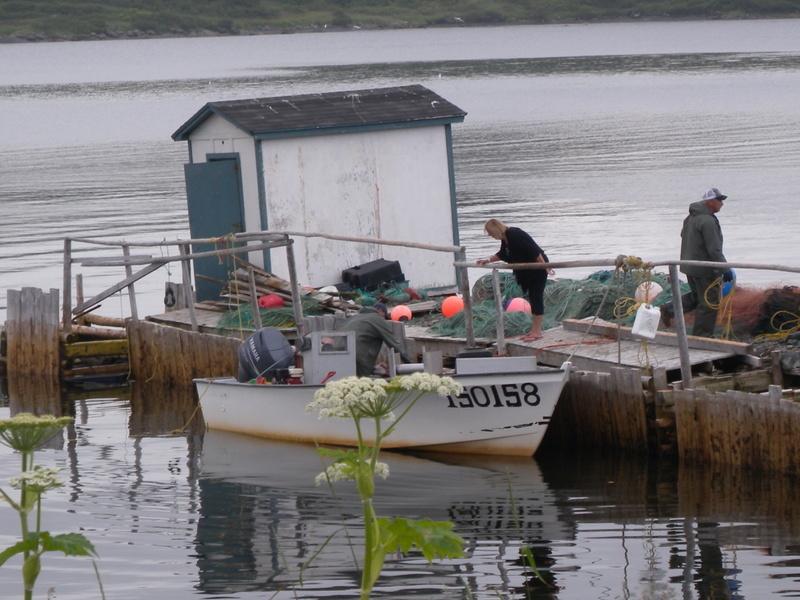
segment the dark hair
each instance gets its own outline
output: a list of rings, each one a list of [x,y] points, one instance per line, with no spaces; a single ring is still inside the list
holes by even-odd
[[[381,302],[378,302],[373,305],[373,309],[377,311],[380,311],[384,313],[384,315],[388,315],[388,310],[387,305]]]

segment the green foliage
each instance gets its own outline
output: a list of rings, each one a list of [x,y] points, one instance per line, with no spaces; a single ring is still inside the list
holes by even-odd
[[[414,520],[399,518],[379,518],[378,522],[383,542],[383,551],[388,554],[397,552],[406,554],[413,549],[421,551],[424,557],[430,562],[434,559],[459,558],[464,555],[462,538],[453,532],[453,523],[448,521]]]
[[[794,0],[430,0],[309,0],[301,2],[287,0],[147,0],[0,0],[0,37],[75,39],[85,39],[99,36],[118,37],[138,37],[171,33],[200,34],[209,32],[231,34],[284,31],[321,31],[329,28],[420,27],[443,25],[470,25],[511,23],[569,22],[599,20],[679,18],[760,17],[799,16],[800,8]]]
[[[36,544],[35,540],[30,537],[24,541],[20,541],[1,552],[0,553],[0,567],[9,559],[18,554],[35,550]]]
[[[60,551],[67,556],[85,556],[96,555],[94,547],[82,534],[72,533],[53,535],[41,529],[41,504],[44,493],[62,485],[57,476],[59,469],[34,465],[34,451],[38,449],[52,437],[73,421],[72,417],[36,416],[26,413],[21,413],[12,418],[0,420],[0,442],[21,453],[22,474],[11,479],[11,485],[20,490],[20,500],[16,502],[10,498],[6,492],[0,489],[2,496],[19,515],[22,540],[0,552],[0,566],[16,555],[22,554],[22,572],[25,600],[31,600],[36,581],[41,571],[41,556],[46,552]],[[34,531],[30,530],[29,517],[35,508],[36,514]]]
[[[464,540],[452,531],[453,523],[397,518],[378,518],[374,511],[375,473],[388,477],[388,467],[378,461],[382,442],[425,393],[435,393],[443,396],[460,392],[461,386],[451,378],[425,373],[416,373],[409,376],[398,376],[387,382],[375,379],[351,377],[329,383],[315,394],[314,400],[307,406],[307,410],[317,411],[321,417],[338,418],[351,418],[355,427],[358,443],[355,450],[318,448],[320,455],[335,460],[316,479],[318,484],[325,480],[330,483],[343,479],[355,480],[362,505],[364,528],[364,546],[361,579],[361,600],[367,600],[374,585],[380,575],[387,554],[397,552],[406,553],[413,549],[419,549],[427,559],[459,557],[463,555]],[[366,443],[362,434],[365,426],[361,421],[371,421],[375,436],[371,443]],[[389,420],[391,424],[384,428],[382,420]]]
[[[82,534],[74,533],[59,534],[52,537],[49,532],[43,531],[40,536],[43,551],[59,551],[68,556],[88,556],[92,555],[96,556],[96,552],[92,543]]]

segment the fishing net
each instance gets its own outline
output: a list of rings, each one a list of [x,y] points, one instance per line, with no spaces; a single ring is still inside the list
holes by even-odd
[[[543,323],[543,329],[555,327],[564,319],[579,319],[596,316],[611,321],[617,321],[614,311],[615,305],[619,300],[633,299],[636,289],[642,282],[649,280],[659,284],[664,289],[651,303],[658,306],[672,301],[671,287],[665,274],[642,271],[617,272],[613,271],[600,271],[580,280],[566,279],[548,280],[544,294],[545,309]],[[485,275],[476,281],[472,291],[473,303],[473,323],[475,335],[479,337],[496,337],[497,315],[491,275]],[[504,334],[509,337],[523,334],[531,328],[531,316],[524,313],[506,312],[504,316]],[[436,335],[455,337],[465,337],[464,315],[460,313],[454,317],[440,321],[431,327]],[[504,307],[512,298],[524,296],[512,273],[499,272],[500,286]],[[623,324],[632,324],[634,317],[632,313],[619,320]],[[682,283],[681,293],[689,292],[688,284]]]
[[[244,329],[254,330],[254,325],[252,307],[249,303],[239,305],[221,316],[217,324],[219,328],[239,330]],[[266,327],[287,328],[295,328],[294,316],[292,306],[267,309],[259,309],[262,326]],[[319,315],[324,313],[322,306],[317,300],[304,295],[301,300],[303,315]]]
[[[392,305],[403,304],[424,299],[427,294],[423,291],[419,291],[409,286],[409,282],[405,281],[386,284],[381,286],[375,290],[367,290],[356,288],[348,294],[358,304],[362,306],[372,306],[377,302],[381,302]]]

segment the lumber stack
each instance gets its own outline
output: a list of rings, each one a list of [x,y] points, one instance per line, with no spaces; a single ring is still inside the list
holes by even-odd
[[[125,319],[94,314],[90,312],[77,317],[71,325],[69,330],[61,333],[61,378],[68,381],[77,381],[100,378],[125,378],[129,375],[128,345]]]
[[[253,300],[250,283],[250,271],[254,277],[256,298],[270,294],[278,295],[289,307],[292,301],[291,286],[289,282],[252,264],[245,260],[236,258],[237,269],[231,273],[231,277],[220,296],[227,302],[218,303],[228,308],[232,305],[250,304]],[[342,295],[322,293],[312,288],[307,288],[300,291],[304,296],[309,297],[318,302],[323,311],[333,313],[351,310],[359,308],[351,300],[345,299]]]

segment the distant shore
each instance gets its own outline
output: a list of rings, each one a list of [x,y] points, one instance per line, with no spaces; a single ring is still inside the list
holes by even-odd
[[[359,30],[386,30],[455,27],[585,24],[589,23],[772,19],[800,18],[800,7],[790,0],[717,0],[713,9],[698,0],[620,0],[612,6],[592,0],[554,0],[546,5],[533,5],[527,0],[454,0],[447,2],[419,0],[411,4],[400,0],[299,0],[294,5],[281,0],[240,0],[231,5],[189,0],[176,0],[151,10],[135,0],[117,0],[113,3],[100,3],[95,0],[27,0],[5,4],[0,21],[0,43],[16,43],[226,36],[335,32]]]

